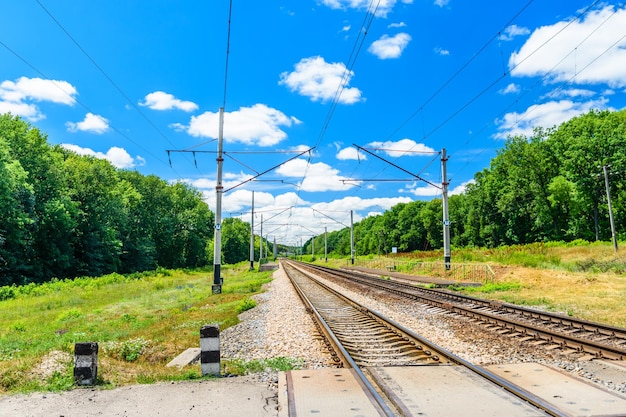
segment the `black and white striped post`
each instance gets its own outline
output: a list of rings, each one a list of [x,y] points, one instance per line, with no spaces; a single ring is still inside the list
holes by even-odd
[[[74,380],[77,385],[86,386],[91,386],[96,385],[98,362],[98,344],[94,342],[81,342],[79,343],[75,343],[74,356]]]
[[[205,325],[200,329],[201,369],[202,375],[211,375],[220,376],[220,350],[219,329],[219,325],[213,324],[215,325]]]

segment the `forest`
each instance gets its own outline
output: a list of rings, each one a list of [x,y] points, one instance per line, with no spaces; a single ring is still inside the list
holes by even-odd
[[[463,194],[449,196],[449,210],[451,243],[453,247],[492,247],[550,241],[597,240],[610,241],[612,237],[603,167],[607,169],[611,202],[617,238],[624,241],[626,234],[626,110],[616,111],[591,111],[550,129],[536,129],[532,137],[510,137],[492,160],[489,167],[477,173]],[[357,255],[389,254],[394,246],[400,252],[422,251],[442,248],[443,243],[441,198],[397,205],[381,215],[366,218],[354,225],[355,251]],[[350,254],[350,230],[344,229],[326,235],[328,251],[345,256]],[[314,248],[317,255],[324,254],[324,235],[315,238]],[[311,239],[303,249],[304,253],[311,253]]]
[[[125,273],[166,268],[200,267],[208,264],[207,247],[212,236],[214,217],[198,191],[182,183],[169,184],[155,176],[144,176],[134,171],[116,169],[108,161],[87,156],[80,156],[59,146],[50,146],[45,135],[19,118],[8,115],[0,115],[0,264],[0,285],[22,284],[82,276],[97,276],[113,272]]]
[[[97,276],[111,272],[126,273],[164,268],[193,268],[212,265],[214,215],[203,201],[200,192],[183,183],[169,183],[155,176],[144,176],[135,171],[117,169],[105,160],[78,155],[59,146],[49,145],[46,135],[19,118],[7,114],[0,116],[0,265],[0,286],[83,276]],[[550,129],[536,129],[532,137],[510,137],[503,145],[488,167],[476,174],[464,193],[449,197],[450,232],[452,247],[491,247],[537,242],[612,239],[603,166],[607,172],[617,237],[622,240],[626,237],[626,110],[618,111],[591,111]],[[367,217],[354,225],[356,255],[389,254],[394,246],[400,253],[440,249],[443,244],[441,198],[396,205],[382,215]],[[222,263],[235,263],[249,259],[250,226],[239,219],[230,217],[223,222]],[[315,237],[314,249],[317,255],[323,255],[326,239],[329,255],[345,256],[350,254],[350,232],[348,228]],[[302,249],[311,254],[312,239]]]

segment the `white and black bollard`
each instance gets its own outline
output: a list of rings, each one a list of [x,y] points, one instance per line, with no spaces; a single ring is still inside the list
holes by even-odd
[[[220,350],[219,329],[219,325],[205,325],[200,329],[201,369],[202,375],[211,375],[220,376]]]
[[[74,356],[74,380],[77,385],[86,386],[91,386],[96,385],[98,362],[98,344],[94,342],[82,342],[80,343],[75,343]]]

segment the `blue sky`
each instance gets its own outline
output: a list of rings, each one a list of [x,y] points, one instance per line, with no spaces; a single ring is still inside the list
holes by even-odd
[[[509,0],[501,2],[445,0],[299,0],[233,1],[228,42],[230,0],[188,1],[99,1],[24,0],[4,3],[0,15],[0,111],[19,115],[47,134],[49,142],[109,160],[118,167],[156,175],[168,181],[184,181],[202,190],[211,209],[215,207],[216,152],[219,108],[224,105],[224,217],[239,217],[249,222],[254,190],[256,233],[260,233],[261,215],[265,237],[289,244],[348,225],[352,209],[355,221],[385,211],[398,203],[439,197],[441,178],[440,150],[447,149],[451,193],[459,193],[477,172],[487,167],[508,134],[529,134],[534,127],[551,127],[591,109],[623,109],[626,105],[626,6],[618,2]],[[397,166],[430,182],[418,181]],[[354,143],[385,160],[353,147]]]

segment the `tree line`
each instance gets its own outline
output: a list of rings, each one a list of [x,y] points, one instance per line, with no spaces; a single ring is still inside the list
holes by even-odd
[[[96,276],[113,272],[124,273],[154,269],[158,266],[168,268],[199,267],[208,264],[207,248],[213,235],[214,215],[203,201],[200,192],[182,183],[169,184],[155,176],[144,176],[134,171],[116,169],[107,161],[88,156],[80,156],[59,146],[50,146],[45,135],[19,118],[7,114],[0,116],[0,255],[0,285],[23,284],[31,282],[42,282],[55,278],[70,278],[80,276]]]
[[[626,236],[626,110],[618,111],[591,111],[550,129],[536,129],[531,137],[518,136],[509,138],[491,161],[490,166],[476,174],[464,193],[449,197],[449,212],[452,245],[456,247],[490,247],[548,241],[597,240],[612,240],[603,167],[607,167],[609,186],[617,237],[623,241]],[[401,252],[436,249],[443,247],[442,216],[442,199],[419,201],[398,205],[381,215],[366,218],[354,225],[355,249],[357,255],[386,254],[395,246]],[[344,256],[351,254],[349,228],[327,234],[328,252]],[[315,237],[314,249],[318,255],[324,253],[324,235]],[[304,253],[311,253],[311,239],[305,244]]]
[[[199,191],[183,183],[170,184],[153,175],[145,176],[133,171],[116,169],[107,161],[77,154],[61,147],[48,144],[46,136],[18,117],[2,115],[0,122],[0,286],[83,276],[96,276],[112,272],[126,273],[161,268],[202,267],[213,263],[213,233],[214,215],[203,201]],[[626,235],[626,110],[618,111],[591,111],[551,129],[536,129],[530,138],[519,136],[509,138],[487,167],[476,174],[464,193],[449,197],[451,242],[454,247],[489,247],[547,241],[611,240],[603,166],[610,172],[609,184],[617,235],[622,241]],[[443,246],[441,199],[397,204],[382,215],[367,217],[354,225],[356,255],[387,254],[395,247],[401,252],[438,249]],[[222,227],[222,262],[227,264],[249,260],[250,226],[239,218],[224,219]],[[327,234],[326,241],[330,255],[350,255],[350,230],[346,228]],[[315,237],[315,254],[323,256],[325,235]],[[303,253],[312,253],[310,240],[304,246]],[[257,255],[260,241],[257,236],[254,249]],[[290,250],[279,245],[279,254]]]

